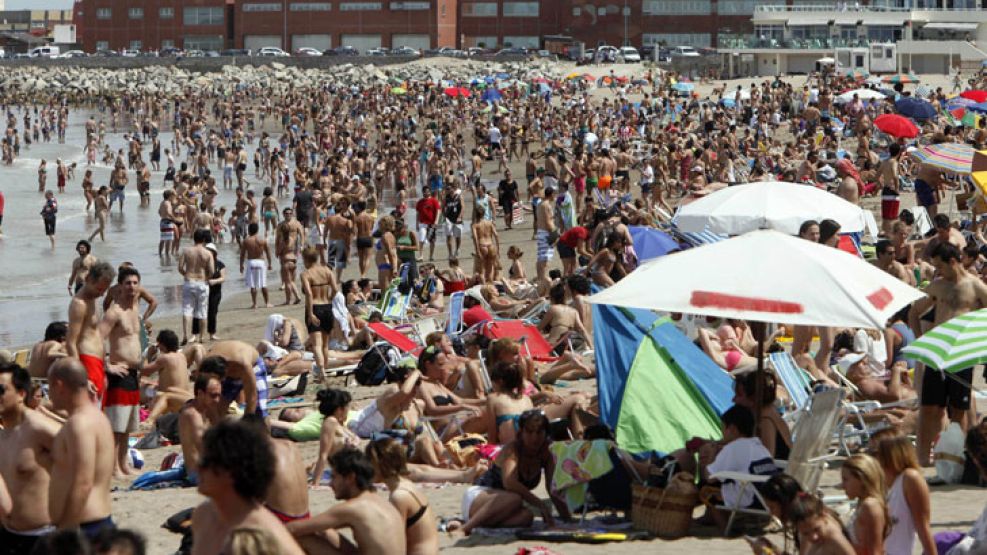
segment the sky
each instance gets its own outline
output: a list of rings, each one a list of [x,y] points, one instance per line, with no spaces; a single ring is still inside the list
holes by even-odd
[[[73,0],[5,0],[5,9],[9,10],[28,9],[67,9],[71,8],[73,4]]]

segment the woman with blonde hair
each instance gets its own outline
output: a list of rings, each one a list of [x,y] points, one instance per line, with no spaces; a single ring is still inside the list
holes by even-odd
[[[875,458],[865,454],[858,454],[850,457],[843,465],[841,470],[842,486],[849,499],[857,501],[857,505],[847,524],[847,533],[857,555],[873,555],[885,553],[884,541],[890,531],[891,524],[889,519],[887,503],[885,499],[886,492],[883,469]]]
[[[406,551],[407,555],[432,555],[438,553],[439,547],[436,518],[434,512],[427,503],[427,498],[408,478],[409,474],[406,457],[406,447],[399,441],[393,438],[384,438],[369,442],[366,448],[366,454],[375,470],[375,481],[380,480],[386,484],[390,493],[389,500],[401,515],[405,522]]]
[[[930,497],[929,490],[920,470],[915,448],[907,437],[889,430],[877,433],[872,440],[874,445],[873,451],[885,474],[885,483],[890,484],[888,495],[888,510],[892,528],[885,542],[886,552],[890,555],[906,555],[912,553],[916,533],[925,553],[937,553],[930,525]]]

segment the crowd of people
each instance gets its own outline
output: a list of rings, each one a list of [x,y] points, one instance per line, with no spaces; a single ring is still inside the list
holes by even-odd
[[[675,208],[738,183],[780,180],[823,188],[862,207],[879,193],[881,223],[873,264],[928,295],[876,330],[777,326],[772,349],[786,349],[820,388],[852,386],[860,397],[885,403],[920,399],[920,406],[889,409],[876,415],[891,428],[842,465],[843,490],[858,503],[849,523],[841,523],[815,496],[777,468],[795,446],[789,424],[778,415],[790,396],[775,377],[756,373],[756,343],[747,322],[672,314],[672,321],[716,364],[735,377],[733,406],[722,415],[722,438],[695,438],[664,460],[619,459],[628,471],[648,477],[670,461],[709,488],[707,499],[754,504],[751,494],[711,476],[724,470],[774,475],[761,492],[802,553],[910,553],[916,537],[927,554],[937,551],[930,525],[929,491],[920,469],[931,464],[932,444],[948,419],[961,425],[970,463],[987,476],[987,434],[968,387],[928,369],[919,381],[900,350],[934,325],[987,305],[985,242],[976,217],[965,226],[950,215],[949,190],[973,191],[971,184],[908,156],[913,142],[883,134],[872,125],[878,115],[894,111],[894,102],[835,97],[861,85],[853,77],[811,75],[803,87],[777,78],[731,92],[724,84],[709,97],[679,96],[672,73],[649,74],[644,85],[619,82],[600,95],[581,77],[506,89],[496,103],[447,96],[439,86],[410,82],[402,96],[385,87],[312,86],[280,98],[236,87],[219,94],[188,89],[180,98],[131,94],[112,99],[54,98],[43,108],[10,98],[3,158],[12,162],[30,142],[64,136],[70,113],[87,111],[82,190],[97,227],[77,244],[67,288],[71,296],[66,321],[52,322],[24,365],[0,365],[0,552],[23,553],[75,543],[102,553],[126,543],[134,554],[144,549],[140,535],[115,529],[110,484],[135,474],[131,436],[165,436],[182,447],[166,469],[137,477],[133,486],[195,486],[206,499],[194,511],[188,533],[191,553],[438,553],[440,528],[469,535],[478,528],[515,528],[572,519],[570,507],[553,488],[555,441],[610,438],[592,390],[552,386],[596,377],[591,291],[614,285],[639,265],[631,226],[671,228]],[[97,256],[115,201],[122,213],[132,178],[142,211],[158,203],[161,264],[174,262],[181,277],[181,332],[151,325],[159,300],[141,284],[141,269]],[[454,313],[451,294],[462,294],[461,325],[410,335],[417,347],[386,368],[387,384],[362,404],[333,378],[380,350],[381,323],[444,321]],[[263,337],[221,340],[222,286],[235,275],[248,286],[252,310],[274,309],[268,279],[276,274],[284,298],[277,314],[267,310]],[[524,340],[488,337],[476,330],[498,318],[527,320],[551,347],[551,361],[533,355]],[[944,117],[923,122],[919,143],[983,143],[985,130],[951,126]],[[467,483],[459,516],[439,517],[421,486],[423,482]],[[58,204],[43,160],[38,172],[45,232],[54,248]],[[825,219],[802,224],[801,238],[836,247],[840,224]],[[983,515],[970,533],[949,538],[952,555],[977,552],[987,540]],[[269,404],[287,391],[305,392],[307,381],[319,382],[312,405],[275,410]],[[328,480],[338,503],[320,514],[310,514],[310,488]],[[900,196],[913,194],[934,228],[916,239],[914,213],[900,208]],[[73,182],[75,164],[56,161],[57,193]],[[100,161],[112,166],[108,185],[95,187],[92,168]],[[935,110],[945,114],[946,93],[924,90]],[[703,521],[723,525],[726,515],[711,502]],[[219,259],[228,247],[239,254],[239,274]],[[317,458],[307,461],[298,446],[318,441]],[[120,125],[130,126],[118,151],[109,146]],[[152,201],[152,179],[163,170],[164,191]],[[755,553],[778,553],[780,548],[758,539]],[[534,273],[529,277],[524,244],[533,245]],[[919,95],[898,85],[889,97]],[[386,484],[387,498],[375,494],[374,483]],[[536,493],[544,476],[549,500]],[[513,172],[525,173],[525,195]],[[958,375],[971,383],[973,368]]]

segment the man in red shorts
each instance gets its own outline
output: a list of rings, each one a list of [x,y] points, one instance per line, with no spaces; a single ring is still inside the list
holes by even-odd
[[[882,186],[881,201],[882,228],[885,235],[890,235],[892,225],[898,218],[900,206],[899,158],[901,151],[900,145],[894,143],[889,146],[889,158],[881,163],[878,179]]]
[[[69,357],[78,358],[85,367],[91,386],[95,392],[97,400],[101,402],[106,386],[106,376],[104,362],[104,342],[98,328],[100,319],[96,309],[96,301],[102,297],[110,286],[116,271],[108,262],[97,262],[91,269],[85,280],[83,287],[73,296],[69,308],[69,321],[66,342],[66,350]]]

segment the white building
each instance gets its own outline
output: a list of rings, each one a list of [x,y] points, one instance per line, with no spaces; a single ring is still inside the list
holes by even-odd
[[[875,60],[874,72],[948,73],[957,67],[965,71],[978,70],[987,58],[987,11],[975,6],[980,2],[955,1],[950,4],[970,6],[957,8],[886,6],[861,6],[844,2],[824,4],[757,5],[753,17],[754,35],[725,37],[720,40],[719,51],[724,55],[726,68],[731,76],[761,76],[804,73],[817,69],[816,62],[825,56],[841,59],[841,70],[856,67],[870,69],[870,60]],[[934,2],[906,2],[901,4],[930,4]],[[847,66],[846,59],[857,60]],[[877,61],[890,55],[890,60]]]

